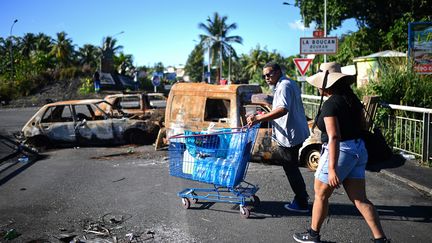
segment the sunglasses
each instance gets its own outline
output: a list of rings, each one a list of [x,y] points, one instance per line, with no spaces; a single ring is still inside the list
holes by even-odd
[[[273,77],[274,75],[274,70],[270,71],[269,73],[265,74],[262,75],[263,80],[264,79],[269,77]]]

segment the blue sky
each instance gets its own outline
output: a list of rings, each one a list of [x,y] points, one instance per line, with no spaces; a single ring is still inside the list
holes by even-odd
[[[204,33],[197,25],[201,22],[205,23],[206,19],[215,12],[228,17],[227,23],[237,23],[238,28],[229,34],[243,37],[243,45],[232,44],[238,53],[247,53],[258,45],[270,51],[275,50],[286,57],[299,53],[299,37],[312,37],[312,29],[303,30],[299,9],[293,6],[283,5],[284,1],[272,0],[127,0],[120,1],[110,0],[1,0],[0,5],[1,12],[0,19],[0,36],[4,38],[9,36],[12,23],[17,18],[18,22],[14,25],[12,34],[21,37],[26,33],[44,33],[54,38],[58,32],[65,31],[72,40],[74,44],[81,47],[85,44],[101,45],[103,37],[116,35],[117,43],[123,46],[124,54],[133,54],[135,66],[152,65],[157,62],[161,62],[166,66],[184,64],[195,45],[199,34]],[[349,20],[343,23],[342,28],[331,32],[329,36],[338,36],[349,31],[357,31],[354,21]]]

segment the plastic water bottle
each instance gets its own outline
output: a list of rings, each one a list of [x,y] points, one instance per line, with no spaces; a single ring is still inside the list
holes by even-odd
[[[415,155],[410,154],[401,152],[400,154],[407,160],[414,160],[415,159]]]
[[[29,160],[28,156],[24,156],[26,155],[19,157],[18,160],[19,162],[24,163],[24,164],[28,162]]]

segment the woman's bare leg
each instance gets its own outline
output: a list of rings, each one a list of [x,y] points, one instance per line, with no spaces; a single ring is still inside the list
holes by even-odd
[[[374,205],[369,201],[366,195],[365,186],[365,179],[344,179],[343,185],[347,194],[349,198],[357,208],[360,212],[371,230],[374,238],[378,238],[385,237],[379,218],[379,216]]]
[[[334,189],[327,184],[324,183],[317,179],[315,179],[314,184],[314,189],[315,193],[312,212],[312,217],[311,228],[315,231],[320,231],[320,229],[328,213],[328,200],[332,194]]]

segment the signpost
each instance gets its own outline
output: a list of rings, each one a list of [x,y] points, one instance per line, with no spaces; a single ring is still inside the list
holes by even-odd
[[[161,85],[160,84],[160,78],[159,73],[154,73],[153,76],[152,81],[151,81],[154,87],[154,92],[157,92],[157,86]]]
[[[293,60],[298,70],[302,76],[305,76],[305,74],[309,67],[312,62],[313,59],[307,58],[294,58]]]
[[[300,54],[335,54],[337,53],[338,41],[337,37],[323,37],[321,38],[300,38]]]

